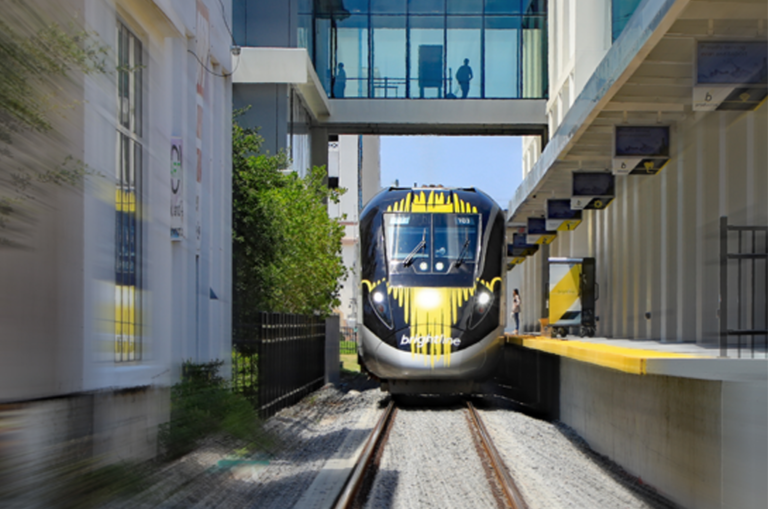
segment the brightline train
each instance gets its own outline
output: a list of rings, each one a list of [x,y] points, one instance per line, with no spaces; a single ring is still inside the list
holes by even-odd
[[[358,350],[361,368],[382,381],[382,388],[396,394],[435,394],[476,392],[480,382],[491,376],[500,353],[506,308],[504,291],[505,223],[504,213],[490,197],[477,189],[421,188],[388,188],[368,202],[360,217],[360,248],[362,325],[358,330],[359,343]]]

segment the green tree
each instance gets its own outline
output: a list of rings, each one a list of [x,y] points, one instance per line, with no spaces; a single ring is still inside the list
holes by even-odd
[[[0,0],[0,12],[4,12],[0,24],[0,245],[14,244],[7,234],[19,231],[20,223],[31,220],[29,202],[39,197],[41,184],[76,185],[89,170],[79,161],[70,156],[61,155],[54,147],[61,144],[61,133],[56,133],[51,118],[54,112],[64,112],[76,103],[70,92],[77,75],[106,72],[107,50],[94,35],[78,29],[71,22],[66,28],[58,23],[46,20],[40,12],[23,0]],[[21,139],[27,142],[19,146],[13,144]]]
[[[236,322],[247,323],[254,320],[254,314],[259,311],[273,311],[327,315],[339,304],[338,296],[341,282],[347,275],[341,256],[341,241],[345,230],[339,221],[328,216],[327,202],[337,203],[343,190],[328,189],[324,181],[326,173],[325,167],[313,167],[303,179],[293,172],[280,171],[288,167],[289,160],[283,152],[273,155],[260,153],[263,140],[255,130],[242,128],[234,121],[233,126],[233,210],[234,310]]]

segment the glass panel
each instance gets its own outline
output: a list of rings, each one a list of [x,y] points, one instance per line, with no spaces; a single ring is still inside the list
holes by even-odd
[[[372,16],[373,34],[373,97],[400,98],[405,97],[406,51],[405,16]]]
[[[517,14],[521,13],[521,0],[485,0],[485,14]]]
[[[445,11],[445,0],[409,0],[408,4],[409,14],[443,14]]]
[[[131,62],[135,98],[132,110],[134,118],[134,133],[141,138],[143,129],[143,117],[142,113],[143,109],[143,88],[142,90],[144,68],[143,70],[143,52],[141,42],[137,39],[133,37],[134,43],[133,53],[134,57],[132,64]]]
[[[351,13],[368,13],[369,9],[369,0],[344,0],[344,8]]]
[[[367,16],[358,15],[352,16],[338,23],[336,42],[337,46],[336,65],[333,88],[333,97],[337,98],[350,97],[368,97],[368,43]]]
[[[449,92],[460,98],[476,98],[481,97],[482,82],[479,70],[481,63],[481,17],[459,16],[448,17],[447,42],[447,65],[452,79],[449,84]]]
[[[375,14],[406,14],[406,0],[371,0],[371,12]]]
[[[519,98],[519,76],[520,68],[519,55],[520,19],[516,17],[500,17],[486,18],[485,47],[485,98]]]
[[[313,0],[298,0],[298,12],[301,14],[312,14],[313,10]]]
[[[612,40],[615,41],[619,37],[627,23],[634,13],[641,0],[612,0]]]
[[[298,16],[297,37],[297,46],[307,49],[310,58],[313,58],[312,37],[312,16],[310,15],[303,14]]]
[[[434,256],[435,268],[442,267],[450,268],[460,261],[459,265],[465,263],[474,263],[478,252],[478,229],[480,218],[478,214],[434,214]]]
[[[445,68],[443,64],[444,52],[444,16],[411,16],[410,21],[410,88],[409,93],[411,98],[431,98],[442,97],[444,93],[445,81]]]
[[[331,20],[318,18],[315,21],[315,56],[314,61],[316,72],[328,97],[331,97]]]
[[[546,98],[548,85],[546,51],[547,40],[546,19],[543,15],[534,17],[524,17],[522,25],[522,98]]]
[[[483,14],[483,0],[447,0],[447,11],[448,15],[457,14]]]
[[[384,216],[386,225],[385,236],[389,261],[401,262],[407,266],[420,260],[428,260],[432,249],[431,236],[431,214],[388,214]]]
[[[527,15],[547,14],[547,0],[522,0],[522,12]]]

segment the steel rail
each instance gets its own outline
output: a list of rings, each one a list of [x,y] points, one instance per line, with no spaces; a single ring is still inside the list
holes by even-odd
[[[470,401],[467,401],[470,419],[491,463],[492,470],[496,474],[499,484],[509,503],[509,507],[513,509],[529,509],[494,445],[486,428],[474,406]]]
[[[334,505],[334,509],[346,509],[352,506],[359,491],[368,468],[378,447],[386,435],[385,431],[390,423],[392,422],[395,410],[393,401],[390,401],[387,407],[369,436],[364,447],[360,457],[344,487]]]

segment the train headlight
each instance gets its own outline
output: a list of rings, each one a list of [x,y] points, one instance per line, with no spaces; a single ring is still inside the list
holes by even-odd
[[[366,307],[369,311],[372,307],[374,313],[382,323],[386,325],[390,330],[393,326],[392,317],[389,299],[385,291],[377,290],[368,294],[368,303]]]
[[[474,309],[469,324],[470,329],[477,327],[493,306],[495,298],[495,294],[483,287],[477,289],[474,301]]]
[[[415,296],[415,304],[418,309],[427,310],[437,309],[441,304],[443,299],[440,291],[432,288],[423,288],[418,290]]]

